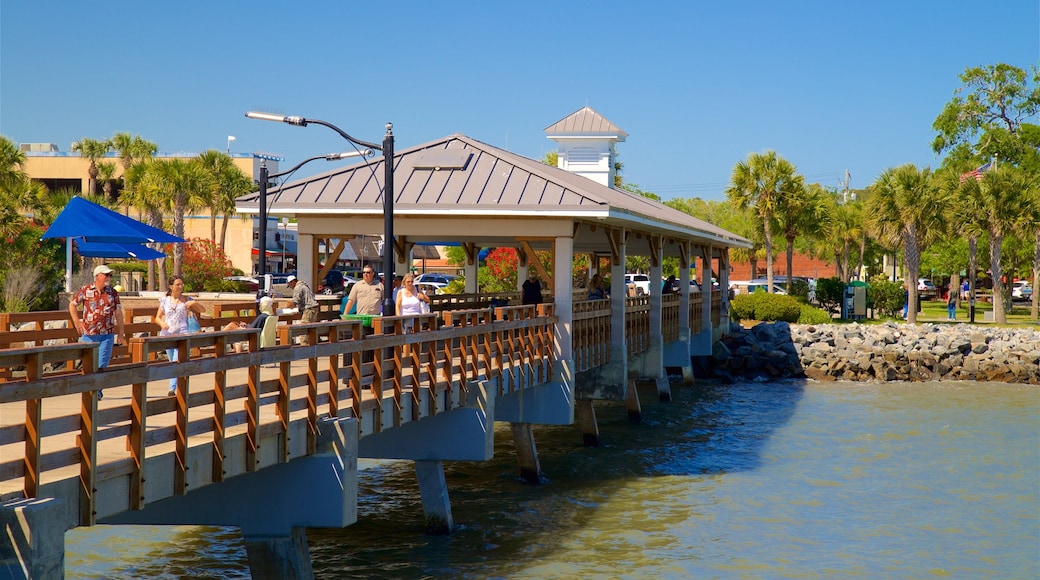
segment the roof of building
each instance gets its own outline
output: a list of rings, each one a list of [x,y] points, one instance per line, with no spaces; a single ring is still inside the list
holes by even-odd
[[[591,108],[586,106],[556,122],[545,129],[545,133],[551,137],[555,136],[574,135],[580,134],[611,135],[617,136],[619,141],[624,141],[628,134]]]
[[[394,215],[565,218],[592,220],[605,226],[623,227],[738,246],[751,246],[747,240],[714,225],[637,194],[604,186],[587,178],[486,144],[461,134],[455,134],[395,153],[394,190]],[[268,192],[268,207],[277,207],[280,213],[329,216],[383,215],[384,159],[377,159],[365,164],[359,164],[294,181]],[[243,213],[258,213],[258,192],[237,199],[236,210]]]

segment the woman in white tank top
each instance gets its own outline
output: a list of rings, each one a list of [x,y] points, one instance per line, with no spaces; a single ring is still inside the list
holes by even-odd
[[[421,291],[416,289],[414,283],[414,276],[411,274],[406,274],[403,279],[401,287],[397,293],[396,304],[396,311],[398,316],[417,316],[423,313],[422,303],[429,303],[429,297]],[[414,331],[414,324],[410,330]]]

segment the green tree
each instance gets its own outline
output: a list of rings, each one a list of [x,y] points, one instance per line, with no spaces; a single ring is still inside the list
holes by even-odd
[[[782,200],[775,214],[777,232],[782,234],[786,242],[787,276],[786,292],[791,295],[793,288],[793,263],[796,237],[800,235],[811,237],[821,236],[828,230],[830,216],[828,212],[828,193],[819,183],[793,189]]]
[[[230,215],[235,213],[235,199],[252,191],[254,186],[251,178],[235,166],[230,156],[224,153],[214,150],[209,150],[199,156],[198,161],[210,175],[212,191],[209,205],[211,216],[211,240],[217,243],[216,226],[216,217],[219,213],[222,217],[222,223],[219,244],[221,249],[225,249],[226,234]]]
[[[84,138],[78,142],[73,144],[72,151],[77,152],[89,161],[88,172],[88,184],[87,193],[92,194],[97,193],[97,180],[99,173],[98,162],[113,148],[110,140],[97,140],[88,138]]]
[[[725,191],[730,202],[742,209],[753,208],[758,220],[762,223],[767,264],[767,275],[768,289],[772,292],[774,275],[773,266],[773,251],[772,224],[774,216],[784,199],[791,197],[804,187],[804,179],[797,174],[795,166],[772,150],[762,154],[751,154],[746,161],[739,162],[733,169],[730,187]]]
[[[994,321],[998,323],[1006,323],[1004,292],[1002,253],[1002,247],[1005,237],[1017,230],[1025,227],[1029,216],[1029,198],[1026,193],[1031,187],[1030,179],[1024,170],[1007,164],[987,171],[979,182],[979,194],[971,199],[972,205],[966,210],[976,218],[980,226],[984,228],[989,238],[990,268],[993,278],[993,305]]]
[[[955,91],[953,99],[947,103],[933,123],[933,128],[938,132],[931,146],[936,153],[947,153],[956,160],[993,159],[1018,165],[1037,165],[1040,155],[1034,143],[1029,143],[1038,126],[1029,122],[1040,112],[1040,70],[1035,64],[1029,72],[1011,65],[1001,63],[982,67],[969,67],[959,77],[963,85]]]
[[[866,208],[868,215],[868,224],[878,236],[891,242],[902,241],[906,268],[906,283],[908,288],[910,304],[917,304],[917,280],[919,276],[921,253],[928,244],[942,234],[945,225],[942,200],[931,171],[927,168],[920,170],[911,163],[896,168],[886,170],[872,186],[872,194]],[[908,322],[916,323],[916,308],[908,308]]]

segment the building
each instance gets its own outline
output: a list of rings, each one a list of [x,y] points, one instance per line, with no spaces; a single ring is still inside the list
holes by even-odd
[[[44,184],[51,190],[66,189],[80,194],[89,188],[89,161],[77,152],[61,151],[54,143],[21,143],[18,148],[25,154],[24,170],[29,178]],[[234,267],[248,273],[256,271],[256,243],[257,219],[240,215],[229,216],[225,236],[225,251]],[[268,224],[268,262],[272,267],[269,272],[283,269],[283,264],[295,264],[296,245],[295,223],[282,224],[277,218],[271,217]],[[279,156],[261,153],[229,153],[233,164],[258,183],[261,163],[265,163],[272,174],[278,172]],[[210,238],[215,228],[218,241],[221,235],[223,218],[219,215],[213,224],[208,211],[185,217],[185,238]],[[113,187],[117,194],[122,188],[123,167],[117,152],[109,152],[101,161],[114,164]],[[157,159],[191,159],[199,156],[198,152],[160,152],[153,156]]]

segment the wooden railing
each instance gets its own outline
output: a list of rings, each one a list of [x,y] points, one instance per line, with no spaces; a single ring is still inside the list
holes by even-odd
[[[414,332],[409,317],[387,317],[373,321],[377,332],[366,337],[360,321],[334,321],[280,326],[282,346],[259,350],[258,330],[248,329],[163,337],[131,338],[132,362],[96,372],[92,364],[96,343],[75,343],[0,351],[0,368],[24,368],[0,387],[3,420],[0,425],[0,501],[35,496],[42,484],[67,478],[70,468],[79,471],[81,523],[89,526],[97,519],[97,491],[100,481],[129,476],[130,485],[120,509],[131,509],[245,472],[288,461],[298,443],[289,443],[290,424],[305,423],[305,453],[314,452],[319,417],[356,417],[362,437],[464,405],[469,381],[508,374],[512,378],[536,372],[535,380],[499,381],[500,395],[551,377],[553,305],[467,311],[447,312],[422,318]],[[171,451],[175,459],[173,484],[148,480],[145,459]],[[55,397],[79,395],[78,411],[44,419],[43,410]],[[196,444],[201,436],[212,449],[212,465],[188,467],[189,438]],[[175,397],[148,397],[148,383],[177,377],[178,389]],[[99,411],[96,390],[128,388],[130,402],[108,403]],[[99,463],[98,445],[124,438],[127,445],[106,445],[108,452],[126,447],[119,459]],[[246,441],[244,453],[229,452],[231,438]],[[161,352],[177,349],[180,362],[167,362]],[[249,350],[236,354],[230,345],[245,341]],[[260,442],[273,437],[278,442],[261,453]]]
[[[572,349],[576,370],[582,372],[608,363],[610,359],[611,330],[611,313],[610,302],[607,298],[600,300],[588,300],[573,303],[573,345]]]
[[[702,323],[703,309],[703,299],[700,293],[690,294],[689,323],[691,333],[695,334],[701,331],[703,322]]]

